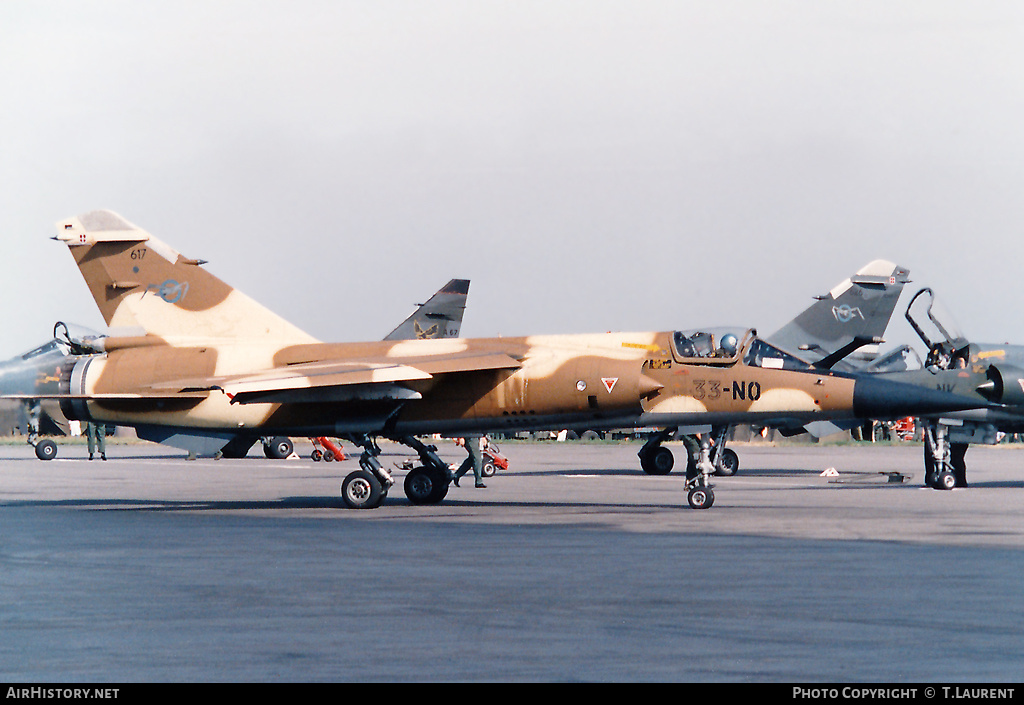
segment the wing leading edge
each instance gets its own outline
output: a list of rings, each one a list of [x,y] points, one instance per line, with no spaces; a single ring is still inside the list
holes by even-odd
[[[421,395],[401,383],[426,380],[440,374],[461,374],[489,370],[516,370],[523,364],[507,354],[488,352],[476,354],[458,354],[411,361],[399,361],[382,359],[305,362],[251,374],[167,381],[148,387],[154,396],[192,395],[198,392],[222,391],[235,403],[280,402],[297,403],[308,402],[312,403],[367,399],[418,399]]]

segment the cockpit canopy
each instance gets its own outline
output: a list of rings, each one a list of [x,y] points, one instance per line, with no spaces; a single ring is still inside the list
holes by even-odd
[[[81,355],[91,354],[102,352],[102,346],[101,341],[105,336],[91,329],[75,324],[69,324],[59,320],[54,326],[54,339],[68,348],[72,354]]]
[[[970,356],[969,342],[961,332],[953,317],[937,299],[931,288],[923,288],[913,297],[906,310],[905,317],[928,348],[925,367],[936,367],[942,369],[966,366]]]
[[[952,316],[944,306],[939,302],[930,288],[923,288],[913,297],[906,310],[905,317],[925,344],[930,348],[938,344],[945,344],[954,349],[962,347],[968,343]]]
[[[710,329],[697,329],[686,331],[675,331],[673,338],[674,353],[678,360],[714,360],[724,361],[736,359],[742,344],[750,336],[754,335],[755,331],[733,328],[712,328]]]
[[[754,338],[751,343],[744,357],[744,363],[749,366],[771,369],[802,370],[813,369],[813,365],[782,350],[759,338]]]
[[[787,353],[757,337],[756,329],[722,327],[676,331],[673,336],[673,352],[676,360],[690,364],[731,365],[742,359],[745,365],[765,368],[806,370],[812,368],[810,364]]]
[[[66,356],[69,352],[68,348],[60,341],[53,339],[21,355],[21,359],[28,360],[42,356],[52,352],[57,352],[62,356]]]

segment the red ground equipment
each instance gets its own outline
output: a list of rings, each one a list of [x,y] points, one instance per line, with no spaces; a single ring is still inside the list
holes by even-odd
[[[310,457],[315,461],[321,461],[330,462],[335,460],[342,461],[347,459],[341,448],[326,437],[315,437],[311,439],[314,447]]]
[[[492,443],[488,443],[487,447],[483,451],[483,458],[482,475],[486,477],[492,477],[498,469],[507,470],[509,466],[508,458],[500,453],[498,446]]]
[[[913,417],[907,417],[893,422],[892,427],[896,438],[901,441],[908,441],[913,440],[915,433],[915,423]]]

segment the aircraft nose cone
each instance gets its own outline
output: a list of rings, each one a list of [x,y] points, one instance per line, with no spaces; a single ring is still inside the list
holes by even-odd
[[[896,418],[915,415],[928,415],[983,407],[987,405],[983,398],[974,399],[922,386],[867,376],[857,377],[854,385],[853,406],[855,416],[859,418]]]

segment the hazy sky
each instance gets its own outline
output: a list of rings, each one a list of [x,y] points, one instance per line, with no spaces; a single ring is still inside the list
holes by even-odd
[[[1019,2],[847,1],[368,0],[148,2],[5,0],[0,5],[0,293],[4,305],[0,358],[48,339],[58,318],[101,329],[103,323],[65,246],[49,240],[59,219],[97,208],[113,209],[190,257],[207,259],[209,270],[324,341],[379,339],[450,277],[472,278],[463,336],[688,328],[703,325],[748,324],[770,333],[864,263],[884,257],[912,270],[907,293],[934,286],[971,338],[1024,343],[1024,324],[1015,307],[1024,300],[1024,4]],[[914,342],[906,325],[893,328],[892,342]]]

